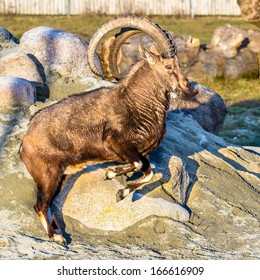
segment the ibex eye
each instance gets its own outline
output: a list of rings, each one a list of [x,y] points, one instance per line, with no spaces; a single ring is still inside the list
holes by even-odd
[[[172,65],[166,65],[165,68],[169,70],[172,69]]]

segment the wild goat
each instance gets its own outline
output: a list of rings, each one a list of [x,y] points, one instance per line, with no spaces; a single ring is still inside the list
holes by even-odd
[[[70,166],[85,165],[102,162],[111,162],[128,163],[113,169],[108,169],[106,175],[108,179],[130,172],[142,171],[144,176],[132,182],[124,189],[119,191],[118,196],[119,201],[143,183],[151,181],[153,174],[148,158],[150,153],[159,145],[165,133],[165,124],[166,114],[169,104],[169,93],[173,91],[185,98],[193,96],[190,90],[190,84],[180,70],[177,56],[166,58],[145,50],[141,45],[138,50],[143,59],[135,64],[127,76],[112,88],[102,88],[79,94],[75,94],[36,113],[32,119],[20,149],[21,157],[29,172],[36,183],[38,190],[36,203],[34,207],[49,237],[59,243],[66,244],[64,237],[54,229],[59,229],[59,225],[54,215],[54,220],[48,216],[49,207],[54,197],[66,182],[66,171]]]

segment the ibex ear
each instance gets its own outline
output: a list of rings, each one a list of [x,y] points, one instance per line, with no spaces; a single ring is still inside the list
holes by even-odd
[[[156,55],[159,56],[160,56],[160,53],[157,45],[155,44],[153,44],[150,48],[150,52],[151,52]]]
[[[153,54],[145,50],[143,46],[140,43],[139,45],[139,52],[143,59],[147,60],[150,64],[154,64],[155,62],[156,56]]]

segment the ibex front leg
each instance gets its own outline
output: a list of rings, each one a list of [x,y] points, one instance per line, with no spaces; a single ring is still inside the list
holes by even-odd
[[[144,156],[140,156],[140,159],[142,163],[141,166],[140,170],[143,172],[143,176],[136,180],[132,181],[128,184],[127,185],[125,189],[122,189],[118,191],[117,196],[117,202],[118,202],[125,198],[128,194],[132,192],[136,189],[141,185],[145,183],[147,183],[151,180],[153,176],[153,172],[151,168],[149,160],[145,157]]]
[[[110,179],[114,178],[114,177],[129,173],[130,172],[137,172],[141,170],[143,172],[143,176],[140,178],[128,184],[125,189],[119,190],[117,196],[117,201],[119,201],[123,199],[131,192],[144,183],[145,183],[149,182],[152,178],[153,177],[153,173],[151,169],[149,160],[146,157],[139,154],[135,147],[128,145],[128,147],[124,146],[125,150],[126,151],[117,151],[118,155],[120,152],[124,157],[124,159],[130,163],[124,166],[117,167],[113,169],[108,169],[106,175],[107,178]],[[120,147],[122,146],[117,146]]]
[[[126,164],[121,166],[118,166],[114,168],[108,168],[106,172],[106,175],[107,179],[112,179],[117,176],[120,176],[126,174],[130,172],[139,172],[137,171],[141,170],[143,163],[139,160],[138,162],[134,162],[130,164]]]
[[[113,179],[114,177],[126,174],[130,172],[137,172],[141,169],[143,164],[141,160],[138,152],[135,146],[130,143],[125,143],[115,142],[113,138],[111,137],[107,140],[110,145],[109,146],[109,150],[114,153],[117,157],[121,159],[121,160],[129,163],[122,166],[119,166],[115,168],[108,168],[106,174],[107,179]]]

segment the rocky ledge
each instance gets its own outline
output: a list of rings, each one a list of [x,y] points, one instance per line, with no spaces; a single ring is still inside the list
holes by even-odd
[[[222,139],[204,130],[192,117],[176,111],[168,112],[167,133],[164,140],[151,157],[155,174],[153,181],[143,186],[117,204],[115,194],[130,178],[123,176],[109,181],[105,179],[105,165],[88,167],[72,177],[61,194],[56,199],[53,206],[54,211],[61,211],[67,238],[70,243],[68,249],[47,240],[46,235],[33,209],[36,194],[34,184],[19,158],[18,149],[29,120],[29,114],[17,107],[10,109],[10,119],[7,113],[1,115],[1,159],[0,190],[1,204],[0,213],[1,219],[0,236],[1,254],[2,258],[56,258],[60,259],[73,258],[108,258],[123,259],[130,258],[199,259],[259,259],[259,231],[260,154],[250,148],[229,145]]]

